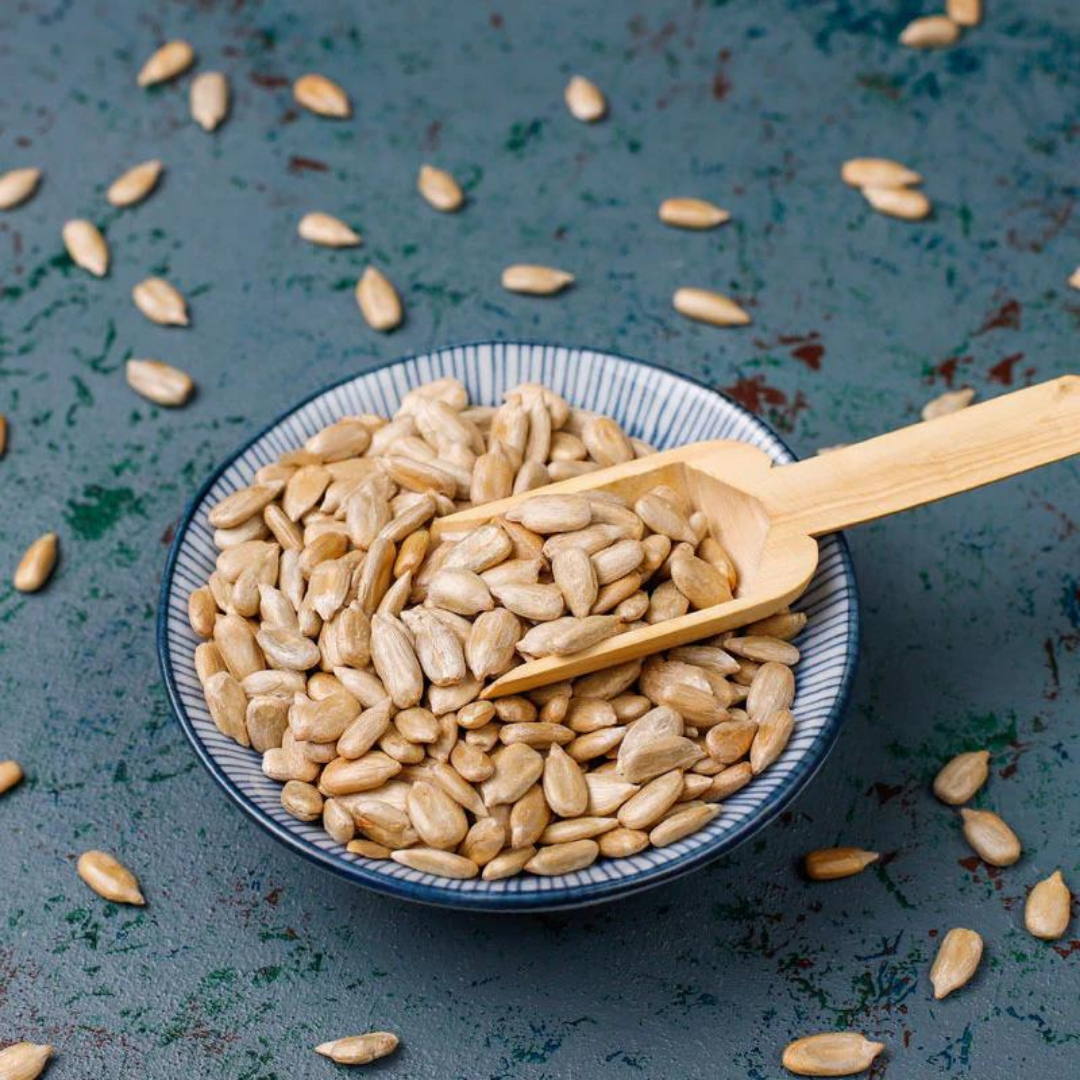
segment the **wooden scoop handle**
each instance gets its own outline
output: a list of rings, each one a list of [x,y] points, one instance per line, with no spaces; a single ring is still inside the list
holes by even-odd
[[[919,423],[820,456],[770,470],[761,494],[775,526],[788,527],[811,536],[818,536],[950,496],[1080,453],[1080,376],[1069,375],[1008,394],[943,417]]]

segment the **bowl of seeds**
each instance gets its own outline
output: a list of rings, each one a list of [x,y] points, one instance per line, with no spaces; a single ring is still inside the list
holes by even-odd
[[[655,365],[604,352],[540,344],[499,342],[450,347],[384,365],[322,390],[265,427],[219,467],[192,500],[176,530],[163,580],[158,625],[159,658],[172,707],[203,765],[246,813],[293,851],[354,882],[401,898],[464,909],[536,911],[594,903],[651,887],[703,866],[767,825],[814,775],[837,737],[857,652],[858,620],[853,567],[841,536],[824,537],[815,578],[790,609],[712,638],[507,696],[490,697],[491,684],[528,660],[576,654],[620,633],[688,614],[738,595],[739,573],[702,510],[663,484],[632,501],[603,492],[558,499],[540,491],[544,486],[690,442],[726,438],[751,443],[782,463],[794,457],[768,425],[717,391]],[[471,506],[527,492],[517,509],[464,531],[443,531],[439,520]]]

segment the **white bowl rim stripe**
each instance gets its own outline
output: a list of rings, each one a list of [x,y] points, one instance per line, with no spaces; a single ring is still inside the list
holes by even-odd
[[[796,712],[801,721],[782,758],[724,804],[725,809],[707,828],[663,849],[650,849],[628,859],[599,861],[584,871],[555,878],[520,876],[499,882],[451,881],[385,861],[376,862],[348,854],[316,825],[298,822],[280,808],[280,785],[262,775],[257,754],[224,738],[209,719],[190,657],[197,642],[186,621],[187,593],[205,580],[205,565],[196,573],[189,564],[213,551],[205,504],[249,480],[257,468],[346,411],[337,400],[366,391],[379,395],[375,410],[387,416],[396,406],[395,398],[417,383],[452,373],[470,383],[471,401],[494,382],[511,385],[523,379],[506,373],[526,366],[532,381],[543,381],[586,407],[625,416],[619,394],[626,391],[634,406],[632,415],[646,424],[634,432],[650,442],[693,420],[700,425],[733,427],[780,462],[795,457],[770,426],[721,392],[691,376],[612,351],[528,341],[485,341],[446,346],[384,362],[317,390],[258,430],[213,471],[184,509],[171,544],[160,591],[157,627],[158,657],[171,706],[199,759],[241,809],[288,847],[326,869],[378,891],[414,901],[473,910],[531,911],[580,906],[634,893],[680,876],[726,853],[775,818],[818,771],[838,735],[857,660],[859,629],[857,594],[850,555],[842,535],[821,538],[819,568],[806,594],[811,604],[826,605],[828,628],[814,646],[813,677],[799,676]],[[675,392],[692,399],[690,414],[666,406]],[[462,370],[471,358],[476,369]]]

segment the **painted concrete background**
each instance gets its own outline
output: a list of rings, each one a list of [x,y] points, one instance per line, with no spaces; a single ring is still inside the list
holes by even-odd
[[[894,37],[923,8],[914,2],[345,3],[11,0],[0,7],[0,169],[35,163],[47,173],[38,197],[0,220],[0,410],[10,418],[10,450],[0,466],[0,755],[21,760],[29,780],[0,802],[0,1043],[25,1038],[57,1045],[49,1077],[292,1079],[335,1075],[310,1048],[323,1039],[384,1027],[400,1033],[404,1046],[375,1075],[426,1078],[777,1078],[781,1047],[798,1034],[851,1025],[889,1044],[875,1077],[1011,1079],[1026,1070],[1066,1077],[1080,1072],[1080,924],[1056,946],[1029,938],[1020,919],[1026,889],[1058,866],[1080,888],[1080,465],[1070,462],[852,533],[863,598],[864,654],[843,737],[823,771],[783,820],[719,863],[671,886],[604,908],[537,918],[460,917],[377,898],[313,870],[260,833],[209,780],[168,712],[153,650],[156,593],[172,524],[204,475],[254,429],[318,386],[398,354],[491,336],[595,345],[661,361],[723,389],[776,424],[801,454],[913,421],[927,398],[967,383],[983,397],[1079,368],[1080,296],[1065,285],[1080,256],[1076,211],[1080,12],[1071,0],[988,0],[986,23],[944,54],[902,50]],[[953,814],[928,794],[931,776],[954,751],[991,748],[994,773],[977,804],[998,809],[1026,843],[1017,866],[992,874],[972,859]],[[134,73],[158,42],[177,35],[233,81],[233,117],[212,137],[187,118],[187,80],[144,93]],[[916,226],[877,216],[838,179],[840,162],[857,154],[889,154],[922,171],[936,214]],[[957,924],[980,930],[988,950],[977,979],[954,998],[934,1004],[926,973],[941,932]],[[89,846],[113,849],[140,875],[150,906],[139,912],[101,902],[75,877],[74,858]],[[160,357],[192,372],[200,395],[183,411],[155,410],[126,389],[121,365],[131,355]],[[396,280],[407,306],[407,325],[385,338],[360,321],[351,288],[369,258]],[[673,289],[707,284],[737,296],[753,311],[753,327],[729,332],[685,322],[668,307]],[[885,852],[877,868],[845,883],[810,885],[797,872],[802,852],[841,841]],[[149,273],[165,274],[190,298],[191,330],[154,328],[131,305],[130,287]],[[287,84],[307,69],[328,73],[353,94],[356,118],[339,124],[296,112]],[[97,220],[113,246],[114,270],[101,282],[71,267],[59,230],[72,215]],[[62,565],[45,593],[23,598],[7,583],[22,548],[47,528],[61,533]],[[578,286],[551,302],[508,295],[497,284],[509,261],[549,262],[577,273]],[[654,219],[659,199],[674,193],[707,196],[732,211],[731,224],[704,235],[667,230]],[[105,187],[128,166],[155,155],[167,164],[162,187],[145,205],[120,213],[104,203]],[[295,237],[298,215],[314,207],[341,215],[365,234],[364,248],[334,254]],[[453,169],[471,200],[460,216],[435,215],[413,192],[421,161]],[[580,70],[607,90],[612,116],[597,127],[574,123],[562,107],[562,86]]]

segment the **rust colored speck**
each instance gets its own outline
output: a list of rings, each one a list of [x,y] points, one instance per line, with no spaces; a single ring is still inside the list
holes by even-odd
[[[289,79],[281,75],[274,75],[257,72],[252,72],[250,76],[250,81],[255,85],[264,89],[279,89],[289,86]]]
[[[940,377],[950,389],[952,388],[960,365],[970,363],[972,358],[967,356],[947,358],[934,367],[930,382]]]
[[[160,538],[160,543],[165,546],[169,546],[172,543],[175,533],[177,522],[175,521],[169,524],[163,532]]]
[[[1021,352],[1007,356],[991,367],[987,373],[990,380],[1006,386],[1012,385],[1014,376],[1014,367],[1024,357],[1024,353]]]
[[[975,855],[958,859],[959,864],[971,873],[976,874],[982,865],[981,859]]]
[[[289,158],[288,172],[293,175],[301,175],[304,171],[327,172],[329,168],[327,164],[317,159],[298,156],[293,156]]]
[[[501,29],[504,24],[504,18],[500,13],[494,12],[489,17],[490,25],[496,29]]]
[[[793,357],[803,362],[812,370],[816,371],[820,370],[822,357],[824,356],[825,350],[824,346],[817,344],[805,344],[794,349],[792,353]]]
[[[281,892],[281,888],[275,888],[268,893],[265,898],[266,902],[272,906],[277,906],[280,900]]]
[[[717,55],[716,69],[713,76],[711,90],[713,98],[718,101],[724,100],[732,90],[732,85],[725,73],[725,66],[730,57],[730,51],[722,48]]]
[[[1075,939],[1071,939],[1068,945],[1060,944],[1056,944],[1051,947],[1063,958],[1066,958],[1074,952],[1080,950],[1080,940]]]
[[[1011,298],[1006,300],[996,309],[992,311],[979,329],[974,332],[975,335],[981,335],[993,329],[1014,329],[1019,330],[1021,327],[1022,307],[1019,301]]]

